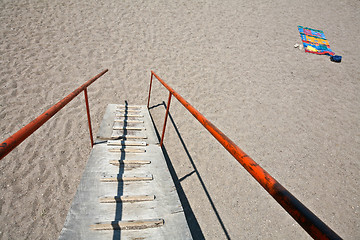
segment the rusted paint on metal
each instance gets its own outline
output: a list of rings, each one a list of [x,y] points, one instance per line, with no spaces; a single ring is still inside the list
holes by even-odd
[[[92,129],[91,123],[90,112],[88,100],[87,88],[85,88],[84,91],[85,100],[87,113],[88,122],[89,130],[91,145],[92,148],[94,144],[93,138]]]
[[[270,195],[290,214],[309,235],[315,239],[342,239],[340,237],[297,199],[275,179],[244,152],[230,139],[208,120],[198,111],[168,85],[158,76],[151,70],[152,76],[154,75],[170,93],[176,97],[181,104],[209,131],[240,164],[249,172]]]
[[[108,68],[89,80],[71,93],[57,103],[51,107],[46,111],[14,134],[7,139],[1,143],[0,154],[0,160],[2,159],[17,146],[40,127],[54,115],[59,111],[74,98],[86,88],[94,82],[108,71]]]
[[[149,91],[148,100],[147,107],[149,110],[150,99],[151,93],[152,83],[153,77],[153,73],[151,73],[151,77],[150,82]]]
[[[167,120],[169,112],[171,100],[172,94],[170,91],[169,94],[167,106],[165,117],[163,128],[161,140],[160,145],[161,147],[163,144],[163,143],[165,132]]]

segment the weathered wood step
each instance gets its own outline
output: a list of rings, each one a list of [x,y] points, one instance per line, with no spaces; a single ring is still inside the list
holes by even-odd
[[[100,179],[101,182],[120,182],[143,181],[149,181],[153,180],[153,177],[150,173],[149,175],[139,176],[125,176],[121,175],[113,176],[106,176]]]
[[[120,152],[135,153],[142,153],[146,152],[146,149],[142,149],[138,148],[138,149],[123,147],[115,148],[116,147],[108,149],[109,152]]]
[[[129,120],[122,118],[116,118],[115,117],[114,122],[125,123],[144,123],[144,121],[140,120],[130,120],[129,118]]]
[[[116,140],[108,140],[107,143],[108,146],[146,146],[147,144],[146,142],[132,141]]]
[[[116,166],[125,165],[140,165],[149,164],[152,162],[149,160],[111,160],[109,163]]]
[[[109,203],[126,202],[137,202],[148,201],[152,201],[155,199],[155,195],[134,195],[132,196],[127,195],[123,196],[108,196],[102,197],[98,200],[102,203]]]
[[[131,111],[127,110],[116,110],[116,115],[126,115],[124,116],[129,115],[143,115],[141,110],[129,110]]]
[[[132,113],[136,112],[137,113],[141,112],[141,109],[129,109],[121,108],[119,109],[120,108],[116,109],[116,112],[127,112]]]
[[[116,109],[142,109],[142,106],[136,105],[118,105],[117,104]]]
[[[124,129],[126,130],[122,129],[113,129],[112,134],[113,135],[125,135],[123,136],[130,135],[145,135],[145,131],[132,130]]]
[[[111,140],[126,139],[147,139],[147,136],[141,135],[124,135],[116,134],[112,134],[112,136],[108,139],[102,138],[105,140]]]
[[[139,220],[119,221],[115,221],[100,223],[95,224],[90,226],[91,229],[96,230],[133,230],[150,228],[159,227],[165,224],[163,219],[149,219],[147,220]]]
[[[115,126],[114,125],[113,130],[124,130],[122,131],[129,130],[127,131],[131,130],[135,130],[139,131],[146,130],[146,128],[144,127],[131,127],[125,126],[127,127],[121,126]]]
[[[114,122],[121,121],[128,121],[126,122],[133,121],[143,121],[143,118],[139,117],[129,116],[123,117],[125,116],[114,116]]]
[[[144,116],[145,115],[135,114],[117,114],[114,116],[119,117],[123,117],[128,118],[126,117],[133,118],[143,118]]]

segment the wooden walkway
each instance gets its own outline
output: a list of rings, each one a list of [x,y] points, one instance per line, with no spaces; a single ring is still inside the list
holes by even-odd
[[[164,156],[158,142],[153,124],[146,106],[123,105],[109,104],[107,108],[97,136],[96,143],[92,150],[82,178],[63,227],[59,239],[192,239],[178,195],[166,164]]]

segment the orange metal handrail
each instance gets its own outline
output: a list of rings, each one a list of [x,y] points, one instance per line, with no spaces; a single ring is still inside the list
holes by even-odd
[[[161,147],[163,143],[166,121],[169,110],[170,103],[172,94],[177,98],[180,103],[218,140],[233,157],[250,173],[271,196],[290,214],[309,235],[315,239],[342,239],[340,237],[314,214],[287,190],[275,179],[261,167],[244,152],[230,139],[208,120],[182,97],[168,85],[158,76],[151,70],[151,79],[150,83],[148,103],[147,107],[149,108],[152,80],[154,75],[169,92],[169,96],[165,119],[161,142]]]
[[[91,143],[93,147],[93,139],[91,127],[90,115],[88,102],[87,91],[87,87],[103,75],[109,70],[106,69],[82,85],[67,96],[54,105],[42,114],[7,139],[1,143],[0,148],[0,160],[6,156],[10,152],[22,142],[34,132],[59,111],[67,104],[79,94],[84,90],[88,120]]]

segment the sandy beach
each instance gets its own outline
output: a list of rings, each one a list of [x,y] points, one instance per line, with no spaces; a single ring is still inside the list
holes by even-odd
[[[107,104],[113,103],[146,104],[151,69],[153,70],[338,234],[345,239],[360,239],[360,48],[360,2],[355,0],[345,1],[282,1],[277,3],[266,1],[217,1],[106,1],[36,1],[0,0],[0,142],[6,139],[93,76],[108,68],[109,72],[88,88],[93,130],[95,136]],[[186,211],[194,213],[190,221],[195,239],[311,239],[307,234],[215,139],[175,99],[171,104],[171,114],[165,136],[165,148],[184,193],[182,198],[187,201]],[[8,155],[0,161],[0,239],[57,239],[62,228],[91,150],[88,130],[84,96],[81,94]],[[332,63],[329,57],[306,53],[293,46],[301,43],[297,25],[323,30],[334,52],[343,57],[342,63]],[[159,131],[162,127],[168,92],[157,82],[153,86],[150,112]]]

